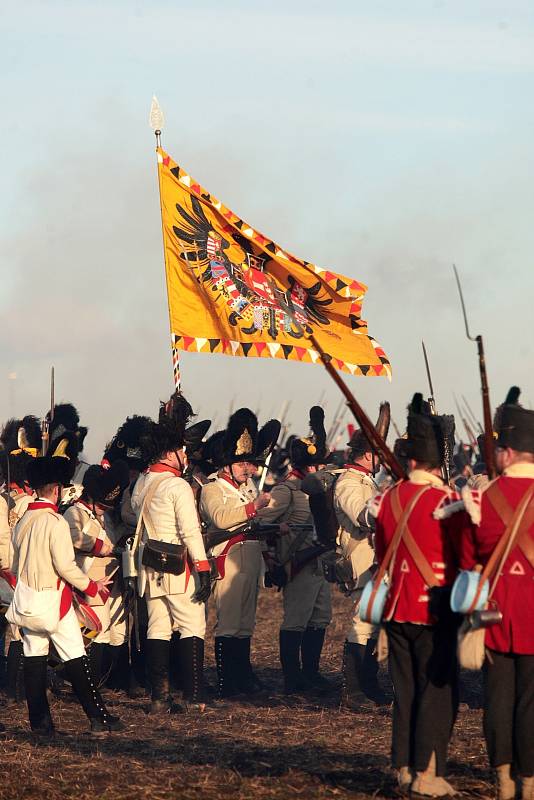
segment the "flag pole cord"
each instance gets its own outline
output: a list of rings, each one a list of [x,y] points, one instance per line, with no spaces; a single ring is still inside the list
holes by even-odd
[[[156,151],[158,155],[157,167],[158,175],[158,184],[163,247],[167,300],[169,319],[169,328],[171,339],[171,351],[173,370],[174,387],[176,391],[181,391],[181,378],[178,351],[175,346],[170,303],[169,271],[167,257],[166,239],[163,214],[162,186],[161,185],[161,170],[159,161],[161,157],[160,148],[161,150],[161,130],[157,129],[154,131],[156,139]]]

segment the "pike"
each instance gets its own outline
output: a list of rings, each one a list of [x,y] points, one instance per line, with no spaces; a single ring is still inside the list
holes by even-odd
[[[494,452],[494,446],[493,427],[486,367],[483,338],[480,334],[473,338],[470,333],[463,294],[458,272],[455,265],[453,265],[454,272],[460,298],[466,333],[468,340],[476,342],[477,346],[481,387],[484,427],[484,454],[486,467],[489,479],[493,479],[496,475]]]
[[[46,456],[49,446],[49,429],[54,418],[55,396],[55,373],[53,365],[51,368],[50,387],[50,409],[48,419],[46,417],[42,419],[41,426],[42,443],[41,450],[41,455]]]

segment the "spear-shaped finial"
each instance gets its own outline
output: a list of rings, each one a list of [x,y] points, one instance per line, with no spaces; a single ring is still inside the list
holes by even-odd
[[[158,149],[161,145],[161,132],[165,123],[163,112],[155,95],[152,99],[149,117],[149,124],[156,136],[156,142]]]

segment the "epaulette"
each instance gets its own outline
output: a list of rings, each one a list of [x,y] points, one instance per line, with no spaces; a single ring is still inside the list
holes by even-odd
[[[441,520],[447,519],[456,513],[465,510],[464,502],[459,492],[446,486],[443,486],[444,493],[434,510],[432,515],[434,519]]]

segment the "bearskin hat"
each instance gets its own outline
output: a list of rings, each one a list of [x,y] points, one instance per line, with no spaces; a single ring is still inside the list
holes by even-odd
[[[204,439],[208,430],[211,425],[211,420],[202,420],[186,428],[184,435],[184,443],[187,453],[188,461],[194,464],[199,463],[203,457],[203,449]]]
[[[306,467],[325,463],[328,456],[327,437],[324,422],[325,417],[323,408],[314,405],[310,410],[309,415],[309,425],[311,432],[311,436],[307,438],[295,436],[292,440],[289,447],[289,455],[291,463],[297,467]]]
[[[68,474],[68,460],[64,458],[47,455],[42,457],[37,457],[31,460],[27,467],[27,482],[33,489],[37,490],[45,486],[52,484],[66,485],[69,481]]]
[[[52,443],[66,432],[74,432],[78,438],[78,453],[82,452],[84,445],[84,441],[88,431],[87,427],[79,425],[80,418],[77,410],[73,404],[69,403],[62,403],[54,406],[54,413],[52,421],[50,418],[50,412],[47,413],[46,418],[49,422],[49,441]]]
[[[117,460],[107,468],[97,464],[89,466],[84,475],[82,480],[83,492],[82,497],[84,495],[96,504],[106,507],[112,507],[117,503],[122,493],[129,483],[129,469],[128,465],[125,461]]]
[[[193,415],[193,411],[190,404],[181,393],[175,392],[167,403],[160,403],[159,419],[158,423],[151,422],[144,428],[140,438],[142,453],[142,458],[146,464],[154,463],[166,453],[171,451],[175,451],[183,448],[185,440],[185,432],[187,424]]]
[[[520,387],[512,387],[509,391],[504,404],[498,408],[495,417],[494,426],[497,433],[497,446],[504,448],[510,448],[519,452],[525,452],[534,453],[534,411],[521,407],[518,402],[520,394]]]
[[[451,468],[454,445],[454,415],[432,415],[428,413],[428,404],[424,401],[421,393],[415,393],[408,409],[408,415],[406,451],[407,458],[430,465],[429,467],[434,468],[446,465]]]
[[[118,460],[122,460],[126,461],[131,469],[142,471],[146,468],[147,463],[144,457],[141,441],[143,434],[149,430],[150,426],[154,424],[149,417],[140,415],[134,415],[128,418],[119,428],[112,439],[105,448],[104,459],[111,464]]]
[[[241,462],[249,462],[259,464],[263,464],[276,443],[281,428],[279,420],[269,420],[258,433],[258,421],[256,416],[249,408],[241,408],[232,414],[229,420],[228,425],[221,439],[217,441],[217,447],[213,454],[220,466]]]
[[[78,457],[81,449],[79,436],[73,431],[65,431],[61,436],[57,437],[49,446],[47,454],[53,457],[62,458],[65,462],[64,468],[66,479],[62,485],[67,485],[71,483],[76,471]]]
[[[363,430],[359,429],[352,434],[347,445],[350,451],[350,457],[353,459],[363,456],[364,453],[373,451],[373,448]],[[379,409],[379,414],[375,428],[384,441],[386,441],[389,430],[391,415],[389,402],[381,402]]]
[[[32,460],[39,455],[42,447],[42,439],[40,423],[37,417],[30,414],[21,419],[11,419],[6,422],[0,435],[2,472],[6,480],[9,471],[10,482],[22,486],[26,480],[27,467]]]
[[[259,466],[264,466],[276,443],[280,434],[281,424],[279,420],[271,419],[259,430],[254,461]]]

